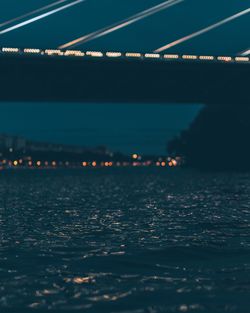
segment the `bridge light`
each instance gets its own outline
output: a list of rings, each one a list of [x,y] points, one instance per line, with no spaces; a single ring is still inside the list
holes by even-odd
[[[250,58],[248,57],[235,57],[235,61],[240,62],[249,62],[250,60]]]
[[[45,52],[45,54],[50,55],[48,56],[54,55],[63,56],[64,54],[61,50],[57,49],[46,49]]]
[[[85,55],[84,52],[83,52],[79,50],[67,50],[64,52],[64,56],[72,56],[81,57]]]
[[[22,51],[25,53],[34,54],[40,54],[41,50],[39,49],[30,48],[26,48]]]
[[[18,165],[18,161],[16,159],[14,162],[13,160],[13,165],[16,166]]]
[[[164,57],[166,59],[178,59],[179,57],[179,55],[177,54],[164,54],[163,58]]]
[[[108,57],[114,57],[112,58],[117,57],[121,57],[122,55],[122,53],[120,52],[107,52],[106,55]]]
[[[103,57],[103,53],[98,51],[87,51],[86,54],[87,56],[96,57]]]
[[[95,161],[93,161],[92,164],[93,167],[96,167],[97,166],[97,162]]]
[[[214,56],[203,55],[198,57],[200,58],[198,59],[203,60],[214,60]]]
[[[125,55],[127,57],[135,58],[139,58],[142,57],[142,54],[140,53],[127,52]]]
[[[160,58],[160,54],[154,53],[147,53],[143,56],[146,58]]]
[[[222,61],[228,62],[232,61],[232,57],[226,56],[219,56],[218,55],[217,60]]]
[[[37,161],[36,164],[38,167],[41,166],[41,161]]]
[[[189,59],[193,60],[199,58],[195,55],[183,55],[182,58],[185,59]]]
[[[83,161],[85,162],[82,162],[82,166],[85,167],[87,166],[87,162]]]
[[[2,52],[13,53],[18,53],[20,51],[19,48],[4,47],[2,48]]]

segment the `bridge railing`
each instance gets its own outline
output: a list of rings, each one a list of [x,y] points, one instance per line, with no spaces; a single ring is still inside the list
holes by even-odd
[[[234,63],[250,63],[250,57],[244,56],[231,56],[223,55],[219,56],[209,55],[179,54],[166,54],[150,53],[130,52],[108,51],[104,52],[100,51],[91,51],[71,50],[49,49],[27,48],[6,47],[2,47],[0,50],[0,55],[9,55],[26,56],[30,55],[37,56],[52,56],[72,58],[97,58],[120,59],[134,59],[147,61],[148,60],[163,61],[170,62],[168,61],[201,62],[216,62],[223,63],[227,62]]]

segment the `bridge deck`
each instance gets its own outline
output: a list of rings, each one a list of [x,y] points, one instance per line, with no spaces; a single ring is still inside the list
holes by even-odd
[[[109,52],[92,52],[28,49],[2,48],[0,55],[0,82],[1,90],[0,101],[66,101],[89,102],[118,102],[186,103],[223,104],[250,104],[250,95],[249,91],[250,81],[250,62],[248,57],[210,56],[187,56],[131,53]]]

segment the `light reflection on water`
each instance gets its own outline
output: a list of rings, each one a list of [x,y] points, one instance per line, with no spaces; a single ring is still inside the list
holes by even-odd
[[[0,178],[0,236],[1,240],[0,253],[0,306],[1,312],[6,310],[24,312],[35,309],[40,312],[48,309],[68,311],[81,310],[88,312],[137,312],[248,312],[248,296],[250,288],[249,270],[250,266],[250,174],[202,174],[186,171],[165,171],[154,169],[133,169],[129,170],[115,169],[94,170],[40,171],[2,172]]]

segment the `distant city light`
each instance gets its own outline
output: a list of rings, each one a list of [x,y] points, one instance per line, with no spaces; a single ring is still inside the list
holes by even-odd
[[[18,161],[16,159],[14,162],[13,160],[13,165],[16,166],[18,165]]]

